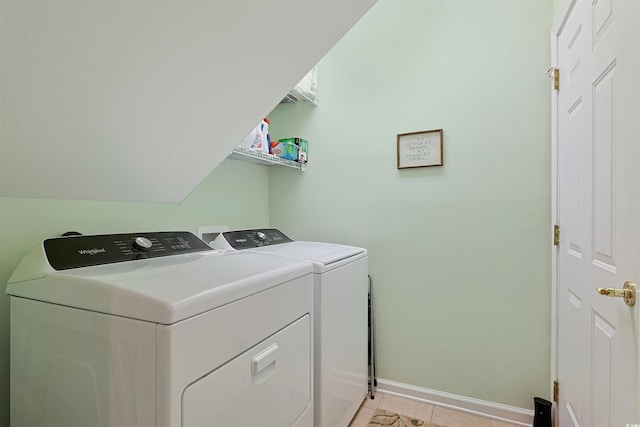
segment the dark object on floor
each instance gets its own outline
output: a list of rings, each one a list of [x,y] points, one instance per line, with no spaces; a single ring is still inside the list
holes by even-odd
[[[534,401],[535,409],[533,427],[552,427],[551,412],[552,406],[551,402],[542,398],[536,397],[535,396]]]

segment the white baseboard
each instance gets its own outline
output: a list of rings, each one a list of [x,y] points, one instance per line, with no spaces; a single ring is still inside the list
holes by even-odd
[[[382,379],[377,379],[377,391],[408,398],[470,414],[477,415],[520,426],[531,427],[533,423],[534,411],[502,404],[467,397],[396,382]]]

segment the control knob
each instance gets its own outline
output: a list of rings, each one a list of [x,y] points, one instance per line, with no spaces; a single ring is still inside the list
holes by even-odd
[[[142,237],[141,236],[135,238],[133,243],[133,247],[138,250],[143,251],[147,251],[151,248],[153,244],[148,238]]]
[[[257,233],[256,231],[256,236],[259,241],[261,241],[261,242],[266,240],[267,236],[264,232],[258,231]]]

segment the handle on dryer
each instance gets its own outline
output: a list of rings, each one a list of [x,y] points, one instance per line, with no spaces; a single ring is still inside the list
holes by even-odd
[[[279,348],[276,342],[266,349],[256,355],[252,359],[252,375],[256,375],[263,370],[268,366],[276,361]]]

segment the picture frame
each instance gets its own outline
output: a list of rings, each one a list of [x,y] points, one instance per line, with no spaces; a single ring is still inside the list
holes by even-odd
[[[438,166],[443,166],[443,129],[428,130],[415,132],[397,134],[397,168],[399,169]]]

